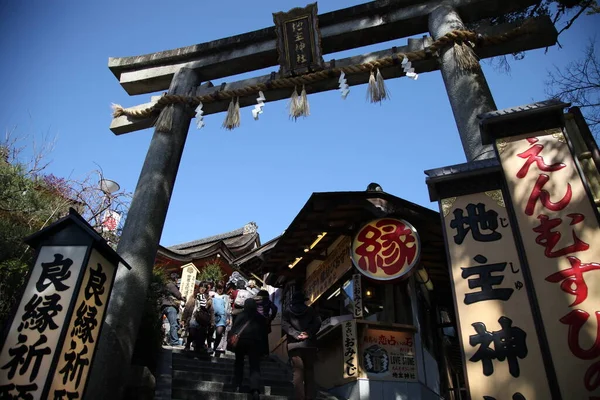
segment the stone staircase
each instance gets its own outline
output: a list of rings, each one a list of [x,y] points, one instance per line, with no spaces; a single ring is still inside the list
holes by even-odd
[[[231,382],[233,377],[235,358],[233,354],[222,354],[219,358],[206,356],[194,357],[174,349],[172,356],[172,399],[184,400],[191,399],[221,400],[248,399],[249,385],[248,359],[245,363],[244,378],[241,393],[237,393]],[[291,373],[284,365],[272,360],[268,359],[261,362],[261,382],[263,386],[261,392],[261,399],[270,400],[286,400],[293,395],[293,386],[291,382]]]
[[[218,358],[205,355],[198,356],[175,349],[170,350],[163,350],[163,368],[159,373],[155,396],[155,400],[185,400],[189,399],[208,400],[245,400],[249,398],[248,363],[247,358],[245,362],[244,379],[242,386],[241,393],[236,392],[232,383],[234,367],[234,355],[230,353],[222,354]],[[293,399],[293,389],[291,371],[289,366],[279,361],[267,358],[261,362],[261,400],[284,400]],[[325,392],[319,392],[318,400],[338,400]]]

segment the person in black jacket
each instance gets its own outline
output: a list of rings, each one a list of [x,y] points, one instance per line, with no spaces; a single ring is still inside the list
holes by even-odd
[[[290,305],[282,314],[282,329],[287,335],[287,347],[293,370],[293,381],[295,392],[295,398],[298,400],[313,400],[316,396],[316,388],[314,376],[314,366],[318,349],[316,337],[321,325],[321,320],[317,312],[311,307],[305,305],[305,295],[301,292],[295,292],[292,297]]]
[[[178,333],[179,326],[177,318],[180,302],[186,302],[176,285],[176,281],[178,276],[176,273],[172,273],[169,280],[163,289],[162,302],[162,314],[167,316],[170,326],[170,331],[168,339],[171,346],[179,346],[179,338]]]
[[[259,400],[260,384],[260,366],[262,338],[266,335],[266,326],[264,322],[264,318],[257,312],[257,305],[255,299],[246,299],[243,310],[237,317],[230,332],[238,334],[239,339],[235,351],[234,380],[234,385],[239,389],[243,381],[244,359],[247,354],[249,358],[249,374],[251,395],[253,400]]]

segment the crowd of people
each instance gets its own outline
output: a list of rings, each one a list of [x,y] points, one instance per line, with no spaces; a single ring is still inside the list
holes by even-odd
[[[243,378],[245,356],[249,359],[249,377],[252,399],[259,399],[260,381],[260,360],[269,354],[268,336],[271,331],[271,323],[279,311],[271,300],[267,291],[259,289],[254,280],[249,280],[247,286],[244,281],[226,285],[222,282],[201,282],[194,294],[188,299],[183,298],[176,285],[177,274],[173,274],[166,286],[162,304],[163,318],[167,319],[169,327],[165,332],[165,340],[168,345],[175,346],[200,354],[218,355],[227,350],[233,351],[235,356],[233,384],[240,390]],[[316,311],[305,303],[305,295],[300,292],[295,292],[288,307],[282,312],[282,328],[287,336],[288,353],[292,367],[295,396],[298,400],[314,399],[316,394],[314,368],[317,352],[316,336],[321,326],[321,321]],[[235,347],[232,347],[232,341],[230,336],[236,336]]]
[[[270,331],[270,323],[276,315],[278,310],[270,300],[268,291],[258,289],[254,280],[249,280],[247,286],[243,280],[226,285],[223,281],[215,282],[201,282],[196,287],[194,294],[187,299],[183,297],[176,285],[178,275],[173,273],[166,285],[162,298],[162,305],[163,325],[165,332],[164,344],[200,353],[206,353],[210,354],[226,351],[226,333],[232,328],[237,316],[244,310],[244,303],[246,299],[253,298],[261,305],[260,311],[264,318],[268,333]]]

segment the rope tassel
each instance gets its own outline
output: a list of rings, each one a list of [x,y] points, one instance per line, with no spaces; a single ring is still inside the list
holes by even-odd
[[[376,103],[389,98],[390,94],[386,87],[383,77],[378,68],[375,74],[372,70],[369,78],[367,96],[371,103]]]
[[[240,126],[241,119],[240,116],[239,97],[234,100],[233,97],[229,105],[226,117],[223,123],[222,127],[228,130],[232,130]]]
[[[156,131],[165,133],[169,133],[172,129],[174,109],[174,105],[171,104],[165,107],[160,113],[155,123]]]
[[[298,96],[297,87],[295,87],[290,99],[289,108],[289,116],[295,120],[301,116],[305,117],[310,115],[310,109],[309,105],[306,90],[303,84],[302,90],[300,95]]]
[[[472,47],[472,43],[463,41],[464,42],[454,42],[453,47],[455,60],[458,65],[462,70],[469,71],[475,71],[479,69],[480,65],[477,57]]]

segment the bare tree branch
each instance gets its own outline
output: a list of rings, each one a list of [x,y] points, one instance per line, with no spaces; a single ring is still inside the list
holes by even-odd
[[[553,71],[548,71],[548,77],[545,83],[546,87],[546,93],[549,97],[556,98],[580,107],[594,136],[598,138],[600,134],[600,59],[596,51],[594,40],[590,38],[590,41],[583,53],[583,57],[570,63],[563,70],[555,66]]]

